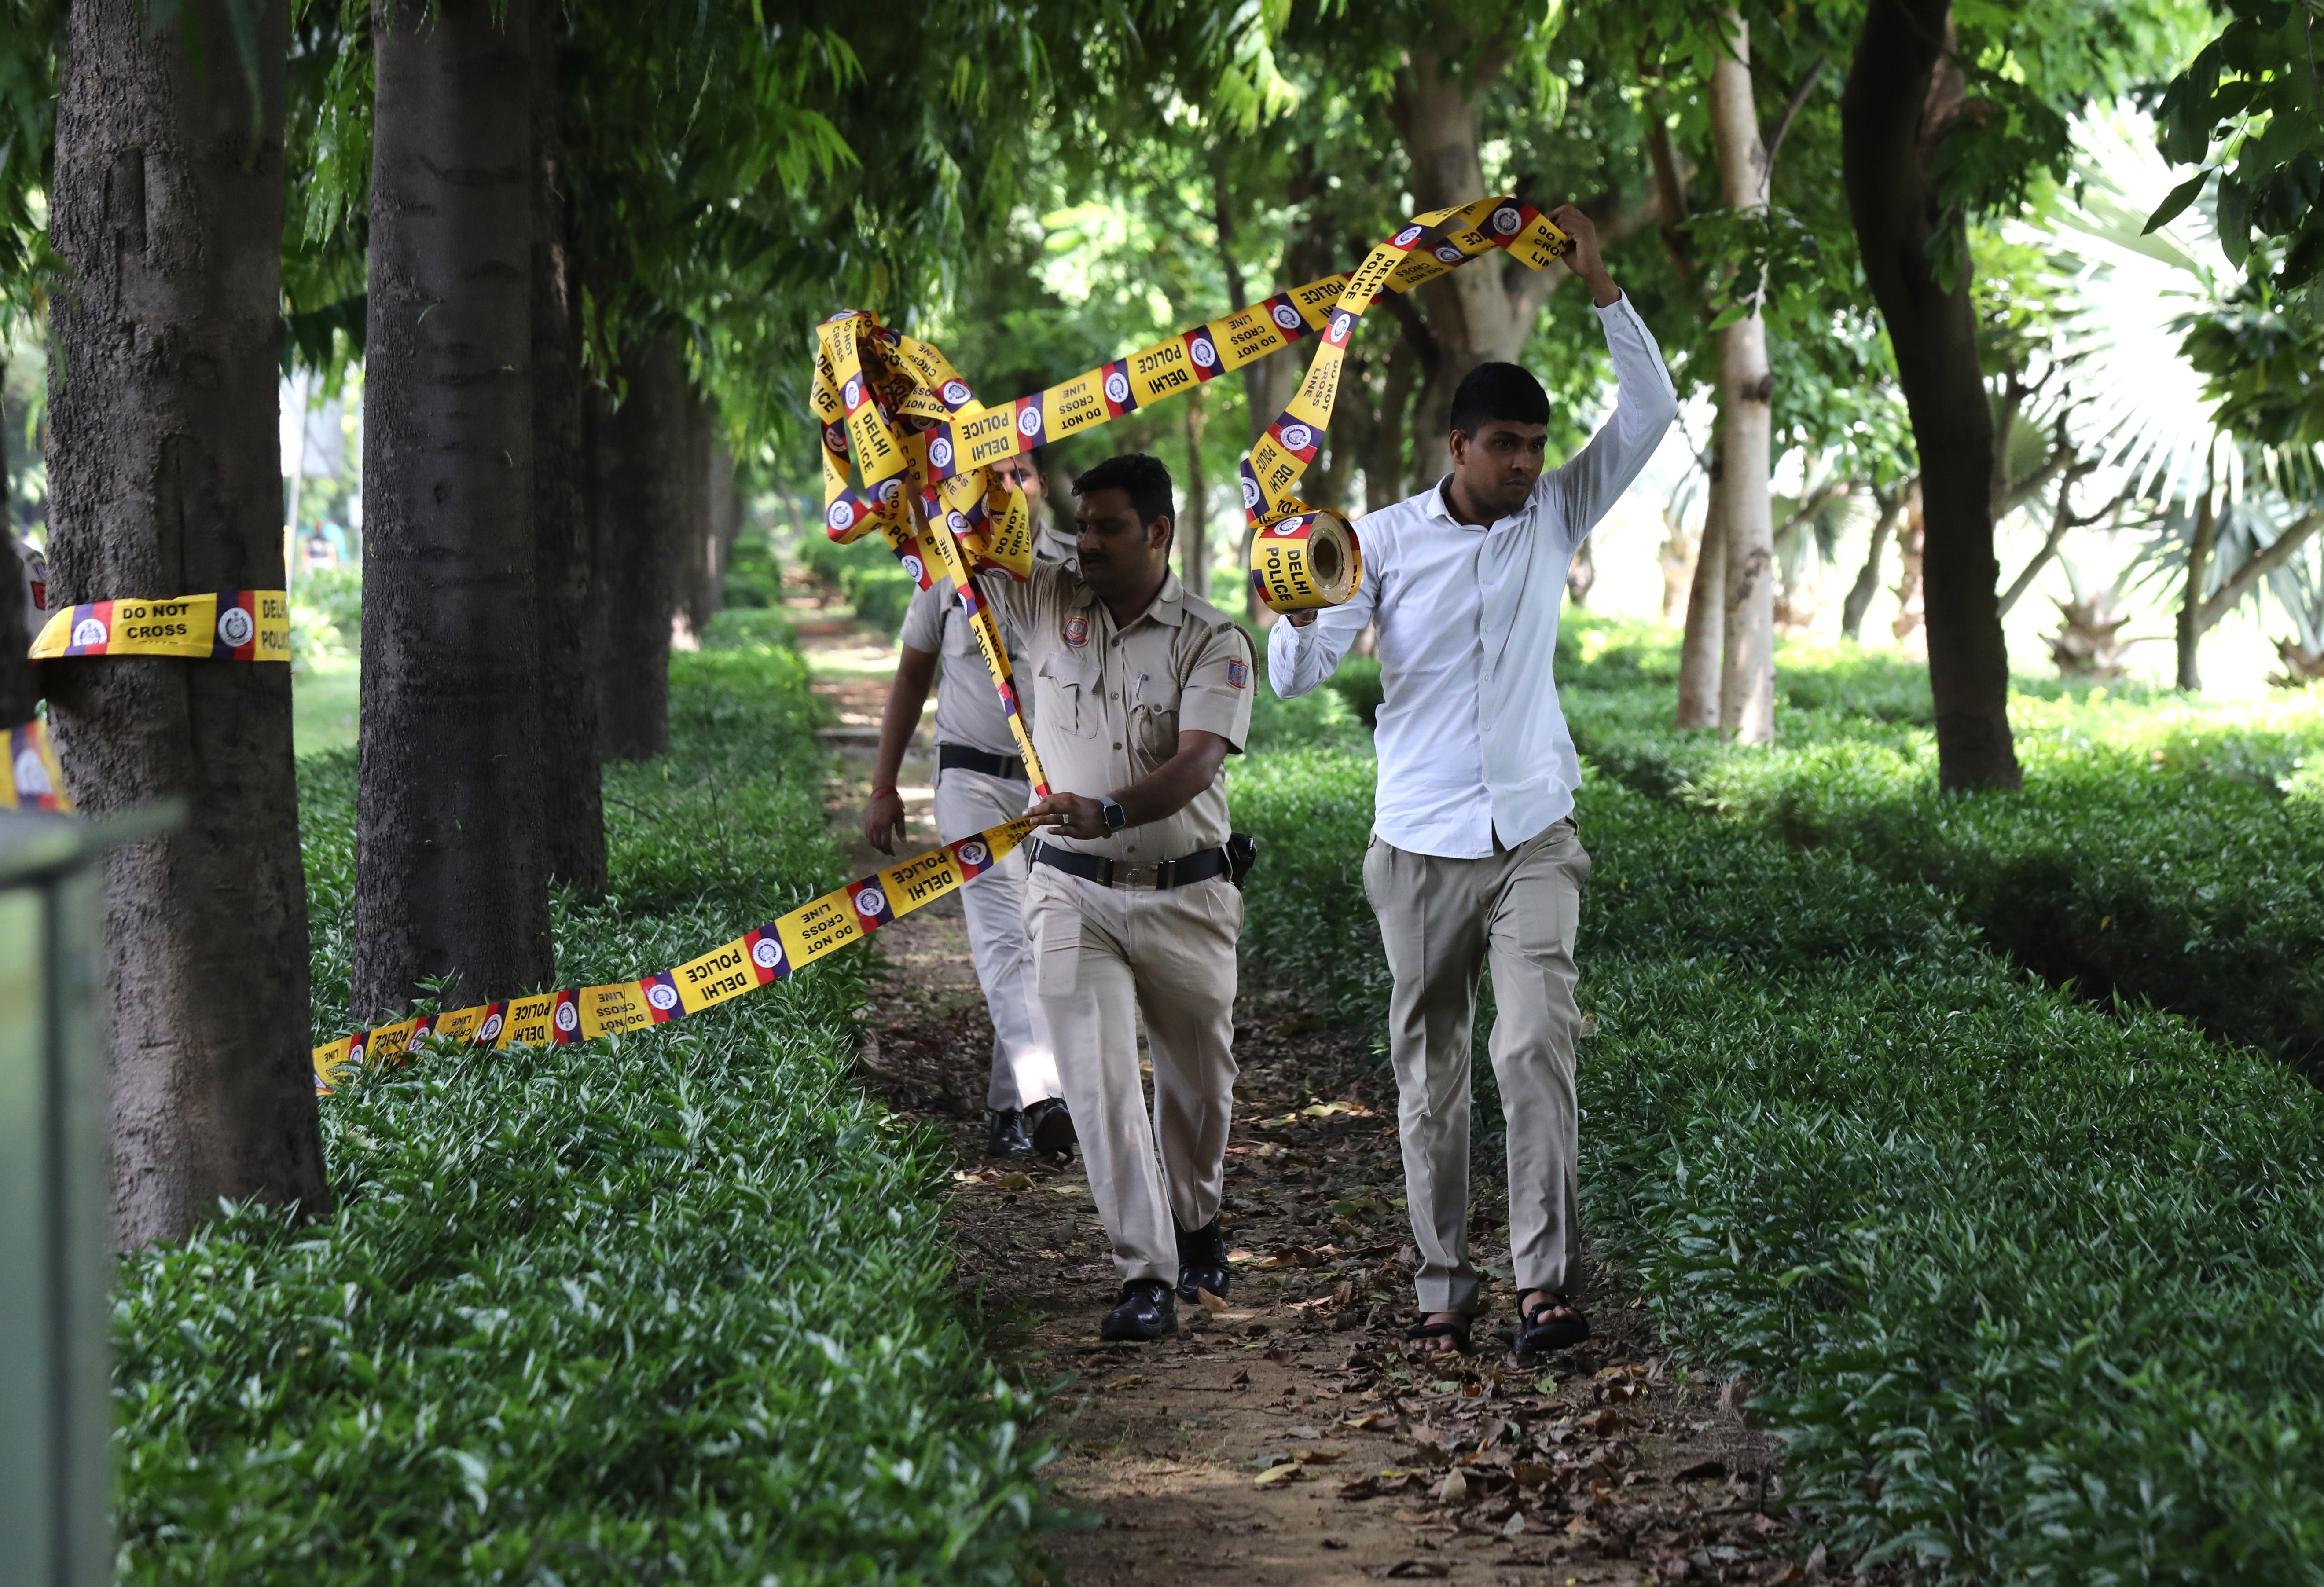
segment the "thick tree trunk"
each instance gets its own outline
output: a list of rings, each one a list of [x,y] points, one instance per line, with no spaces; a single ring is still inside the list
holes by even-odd
[[[1543,304],[1566,272],[1560,264],[1536,273],[1501,257],[1483,258],[1416,289],[1438,351],[1413,412],[1414,476],[1434,479],[1442,471],[1452,394],[1464,376],[1483,362],[1517,360]],[[1485,198],[1476,106],[1507,64],[1507,51],[1493,43],[1469,52],[1466,70],[1449,68],[1445,58],[1464,52],[1416,42],[1387,106],[1409,158],[1414,202],[1422,212]]]
[[[1202,451],[1207,415],[1201,387],[1188,397],[1185,411],[1185,436],[1187,463],[1179,523],[1181,580],[1187,592],[1207,600],[1209,561],[1207,494]]]
[[[679,592],[675,551],[686,505],[683,471],[686,386],[675,341],[665,336],[630,355],[622,369],[623,401],[602,417],[595,468],[597,484],[593,602],[596,617],[600,753],[606,760],[635,761],[665,754],[669,748],[668,679],[673,615]]]
[[[543,14],[530,37],[533,230],[530,252],[534,456],[531,489],[539,664],[538,693],[544,858],[549,878],[591,898],[603,892],[606,878],[606,854],[596,745],[596,700],[587,631],[591,548],[585,515],[578,322],[565,207],[565,163],[557,72],[560,30]]]
[[[1994,444],[1991,409],[1982,379],[1965,228],[1956,215],[1950,237],[1939,235],[1943,215],[1931,163],[1938,138],[1963,97],[1960,73],[1948,63],[1951,30],[1948,0],[1885,0],[1868,9],[1842,98],[1843,179],[1868,281],[1890,335],[1919,452],[1924,514],[1923,587],[1941,787],[2016,789],[2023,784],[2006,713],[2007,655],[1995,595],[1998,579],[1989,497]],[[1932,242],[1960,262],[1951,283],[1940,281]]]
[[[535,559],[531,278],[533,164],[528,0],[374,0],[375,106],[366,374],[364,605],[354,996],[358,1018],[388,1017],[420,993],[423,979],[444,977],[446,1008],[534,991],[554,975],[548,907]]]
[[[1720,348],[1720,403],[1724,465],[1716,489],[1723,498],[1725,608],[1719,721],[1722,736],[1741,743],[1763,743],[1773,737],[1774,531],[1770,490],[1773,378],[1769,369],[1764,319],[1756,312],[1718,332]],[[1731,45],[1715,57],[1709,94],[1723,203],[1731,212],[1764,213],[1768,198],[1768,158],[1758,131],[1745,24],[1731,9],[1718,19]],[[1757,282],[1731,282],[1737,296],[1757,290]]]
[[[1710,485],[1705,519],[1690,592],[1682,646],[1675,725],[1688,729],[1718,728],[1726,618],[1727,540],[1723,521],[1725,495],[1720,487],[1722,436],[1715,430],[1712,441]]]
[[[52,603],[284,586],[277,410],[287,0],[258,8],[255,116],[225,0],[192,0],[171,24],[153,31],[143,0],[78,0],[71,10],[51,194],[53,242],[73,275],[51,309],[50,574]],[[278,664],[136,658],[49,662],[45,682],[67,784],[86,816],[178,799],[187,817],[174,833],[115,850],[106,867],[106,917],[115,1234],[124,1247],[180,1240],[227,1198],[328,1210],[309,1054],[309,934],[293,767],[290,668]]]
[[[2201,622],[2201,606],[2217,532],[2213,488],[2209,479],[2197,508],[2188,555],[2182,602],[2175,621],[2175,687],[2184,692],[2200,693],[2202,687],[2200,673],[2200,642],[2205,626]]]
[[[1878,496],[1879,514],[1872,530],[1864,563],[1845,598],[1842,612],[1842,632],[1849,640],[1860,641],[1862,624],[1878,586],[1885,550],[1906,499],[1906,490],[1898,487],[1892,494]]]
[[[34,667],[25,654],[34,634],[26,631],[30,618],[20,595],[25,585],[11,509],[12,498],[5,447],[0,447],[0,732],[32,719],[41,695]],[[6,370],[5,351],[0,351],[0,388],[5,388]]]

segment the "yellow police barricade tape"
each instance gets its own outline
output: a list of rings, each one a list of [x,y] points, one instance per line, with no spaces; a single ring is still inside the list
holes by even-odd
[[[342,1075],[361,1068],[366,1059],[409,1053],[430,1039],[494,1048],[559,1045],[656,1025],[697,1013],[772,983],[947,894],[987,872],[1023,844],[1035,824],[1022,817],[898,863],[835,890],[684,964],[632,981],[551,992],[382,1025],[313,1048],[311,1056],[318,1093],[329,1093]]]
[[[290,659],[288,595],[281,590],[243,590],[190,595],[169,599],[119,599],[80,604],[60,611],[49,619],[30,648],[30,658],[38,660],[91,656],[146,656],[288,662]]]
[[[67,812],[73,809],[44,720],[36,719],[7,730],[5,735],[5,760],[0,766],[0,808]]]

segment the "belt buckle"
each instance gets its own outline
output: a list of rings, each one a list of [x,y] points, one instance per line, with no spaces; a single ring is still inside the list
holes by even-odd
[[[1152,889],[1157,886],[1159,866],[1154,863],[1129,864],[1116,863],[1113,872],[1113,886]]]

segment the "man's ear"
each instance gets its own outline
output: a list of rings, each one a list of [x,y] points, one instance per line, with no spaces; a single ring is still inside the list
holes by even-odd
[[[1465,461],[1465,452],[1469,438],[1457,429],[1452,429],[1448,436],[1448,450],[1452,460],[1457,466]]]
[[[1167,548],[1174,533],[1174,521],[1169,514],[1162,514],[1146,525],[1146,533],[1149,546],[1158,549]]]

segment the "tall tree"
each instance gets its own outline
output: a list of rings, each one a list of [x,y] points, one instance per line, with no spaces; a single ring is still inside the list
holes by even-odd
[[[23,568],[18,554],[12,511],[9,476],[5,450],[0,447],[0,731],[32,718],[41,696],[34,666],[25,653],[34,635],[26,632],[25,608],[17,593],[23,583]],[[0,355],[0,386],[5,386],[6,362]]]
[[[51,411],[51,579],[62,602],[284,586],[277,416],[288,0],[242,9],[225,0],[190,0],[158,28],[142,0],[81,0],[71,7],[52,189],[52,239],[73,280],[53,306]],[[309,1056],[309,942],[294,778],[290,669],[256,663],[108,657],[50,663],[47,682],[66,780],[81,810],[93,816],[175,799],[186,817],[176,831],[115,850],[106,867],[106,918],[115,1235],[125,1246],[181,1239],[226,1198],[328,1208]]]
[[[552,977],[541,791],[533,480],[532,154],[529,0],[374,0],[374,101],[366,373],[364,597],[354,1000],[358,1019],[391,1015],[438,977],[453,1006],[536,989]]]
[[[1963,78],[1952,60],[1950,0],[1874,0],[1865,18],[1842,97],[1844,181],[1866,274],[1890,335],[1919,452],[1924,519],[1923,576],[1941,785],[1946,789],[2017,788],[2023,784],[2006,713],[2007,657],[1996,595],[1998,577],[1989,496],[1995,439],[1969,290],[1965,217],[1940,195],[1936,146],[1963,106]]]
[[[1749,308],[1719,330],[1721,467],[1714,478],[1724,591],[1719,724],[1722,735],[1743,743],[1764,743],[1773,737],[1774,526],[1770,486],[1774,378],[1767,361],[1766,328],[1758,302],[1766,282],[1735,282],[1734,296]],[[1768,205],[1771,157],[1758,128],[1748,24],[1730,8],[1717,20],[1722,36],[1708,85],[1712,135],[1724,206],[1734,217],[1764,217]]]
[[[563,33],[554,7],[535,18],[530,38],[533,229],[530,245],[530,287],[533,458],[531,503],[539,650],[536,714],[544,766],[540,792],[548,876],[588,896],[601,893],[607,877],[601,786],[595,754],[597,702],[589,655],[587,623],[591,548],[583,511],[579,303],[575,290],[566,210],[567,158],[561,126],[558,66]]]
[[[620,401],[595,417],[592,466],[595,586],[592,594],[601,756],[611,761],[645,760],[668,752],[669,743],[668,680],[672,621],[679,599],[678,533],[686,513],[685,456],[686,407],[690,400],[675,337],[666,334],[646,343],[625,360],[619,373]]]

